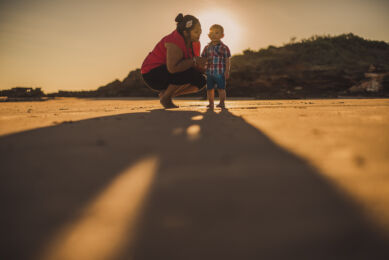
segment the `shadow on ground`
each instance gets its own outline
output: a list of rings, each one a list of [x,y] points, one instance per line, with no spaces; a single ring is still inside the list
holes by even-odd
[[[1,259],[32,259],[39,254],[63,226],[78,219],[83,209],[125,169],[147,156],[156,155],[160,162],[137,223],[135,239],[131,243],[124,241],[124,246],[110,259],[331,259],[388,259],[388,242],[371,222],[364,218],[355,203],[301,159],[278,146],[262,133],[242,119],[225,110],[220,113],[209,112],[152,110],[148,112],[125,114],[79,121],[18,133],[0,138],[1,190],[2,219],[0,223],[2,232]]]

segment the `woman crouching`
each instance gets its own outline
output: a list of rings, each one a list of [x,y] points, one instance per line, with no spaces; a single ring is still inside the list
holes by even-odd
[[[205,77],[201,71],[205,68],[206,62],[205,58],[199,57],[200,53],[200,44],[199,40],[201,33],[201,26],[199,21],[196,17],[189,15],[185,15],[179,14],[176,18],[177,26],[176,30],[163,38],[158,43],[145,59],[141,68],[141,73],[146,84],[152,89],[159,92],[160,102],[165,108],[178,108],[173,102],[171,98],[182,95],[197,92],[207,85]]]

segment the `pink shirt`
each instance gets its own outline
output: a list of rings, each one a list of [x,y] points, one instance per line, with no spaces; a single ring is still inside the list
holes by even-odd
[[[141,69],[141,73],[144,74],[148,72],[152,69],[160,66],[166,63],[167,50],[164,43],[172,43],[176,45],[183,51],[185,59],[192,58],[193,54],[186,47],[184,38],[179,34],[177,29],[170,34],[164,37],[154,48],[148,55],[145,59],[142,65]],[[200,42],[192,42],[193,50],[195,56],[200,56]]]

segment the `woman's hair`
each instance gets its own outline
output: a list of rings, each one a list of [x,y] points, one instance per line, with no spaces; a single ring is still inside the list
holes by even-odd
[[[185,15],[184,17],[182,13],[179,13],[175,19],[175,20],[177,24],[177,30],[182,36],[184,31],[190,32],[199,21],[198,18],[195,17],[191,15]]]

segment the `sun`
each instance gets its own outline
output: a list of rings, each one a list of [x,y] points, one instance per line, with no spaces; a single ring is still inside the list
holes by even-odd
[[[222,40],[230,49],[231,53],[234,54],[240,51],[240,43],[242,36],[242,31],[241,27],[238,23],[236,18],[229,12],[224,10],[218,9],[213,10],[208,10],[201,13],[198,16],[202,29],[202,33],[200,39],[201,44],[202,48],[210,42],[210,39],[208,38],[209,28],[214,24],[220,24],[224,29],[224,37]]]

